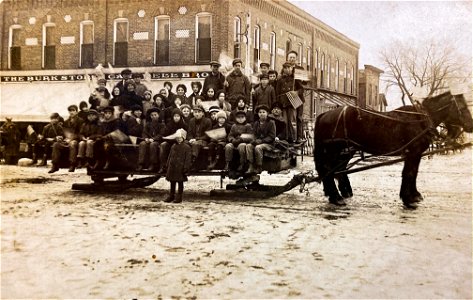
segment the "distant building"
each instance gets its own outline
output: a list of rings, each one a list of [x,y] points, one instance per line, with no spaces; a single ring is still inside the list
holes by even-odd
[[[378,111],[385,111],[386,105],[387,107],[386,99],[383,94],[383,99],[380,99],[379,88],[380,74],[384,73],[384,71],[373,66],[369,65],[364,65],[365,69],[360,69],[358,73],[359,75],[359,81],[358,85],[359,89],[358,98],[358,106],[371,109]]]

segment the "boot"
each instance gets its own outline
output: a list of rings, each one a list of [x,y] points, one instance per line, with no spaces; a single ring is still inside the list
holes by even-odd
[[[262,166],[261,165],[257,165],[255,169],[255,173],[258,174],[260,174],[262,171]]]
[[[175,198],[175,195],[173,194],[169,194],[165,200],[164,201],[164,202],[169,203],[173,202]]]
[[[229,166],[230,162],[227,161],[224,168],[224,171],[228,172],[229,170]]]
[[[138,170],[138,172],[143,170],[143,164],[139,164],[136,169],[137,172]]]
[[[242,172],[244,169],[245,162],[240,160],[240,163],[237,169],[238,172]]]
[[[33,154],[32,159],[32,163],[33,165],[38,163],[37,157],[36,154]]]
[[[174,201],[172,202],[175,203],[181,203],[182,201],[182,194],[179,194],[179,192],[176,196]]]
[[[192,156],[191,161],[191,171],[197,171],[196,164],[195,165],[196,157]]]
[[[110,167],[110,162],[107,160],[103,168],[104,170],[108,170]]]
[[[97,160],[96,162],[92,167],[93,170],[98,170],[100,166],[101,163],[100,160]]]
[[[68,168],[68,172],[74,172],[76,167],[76,163],[75,162],[71,162],[70,165],[69,170]]]
[[[156,163],[152,163],[148,169],[146,170],[152,172],[156,172],[158,169],[158,164]]]
[[[43,158],[40,164],[38,165],[41,166],[46,166],[47,164],[47,155],[43,155]]]
[[[247,169],[246,174],[255,174],[256,172],[255,167],[254,169],[254,164],[250,162],[248,170]]]
[[[84,162],[85,158],[79,157],[77,159],[77,164],[76,168],[78,168],[79,169],[84,167]]]
[[[52,168],[47,172],[51,174],[51,173],[55,173],[55,172],[59,171],[59,169],[56,164],[53,163]]]
[[[216,158],[215,160],[209,160],[209,164],[207,168],[208,171],[209,169],[209,171],[214,169],[217,163],[217,162]]]
[[[82,167],[85,168],[89,168],[91,165],[91,163],[93,159],[91,158],[85,158],[85,163],[82,164]]]

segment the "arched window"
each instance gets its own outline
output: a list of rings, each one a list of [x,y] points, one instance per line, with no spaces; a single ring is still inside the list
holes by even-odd
[[[307,50],[307,69],[310,73],[311,75],[313,71],[312,69],[313,65],[312,67],[312,59],[313,61],[312,56],[313,56],[311,47],[308,47]]]
[[[43,37],[42,66],[45,69],[55,69],[56,67],[55,63],[56,59],[55,58],[56,51],[55,45],[56,47],[56,25],[53,23],[44,23],[43,26]]]
[[[205,12],[196,15],[196,42],[195,46],[196,50],[196,63],[209,63],[211,60],[211,51],[212,29],[212,14]]]
[[[270,49],[270,68],[274,70],[276,65],[276,34],[275,32],[271,32],[270,37],[270,41],[269,45]]]
[[[166,15],[155,16],[155,50],[154,63],[157,65],[169,65],[170,61],[170,17]]]
[[[235,17],[234,22],[234,58],[240,58],[241,56],[241,21],[240,17]]]
[[[319,63],[319,53],[317,49],[315,52],[315,60],[314,64],[315,68],[315,83],[316,87],[319,85],[318,80],[319,79],[318,76],[318,72],[320,68]]]
[[[116,66],[128,66],[128,44],[129,28],[129,24],[128,19],[124,18],[119,18],[114,20],[114,33],[113,37],[114,41],[113,54],[113,64]]]
[[[260,33],[261,33],[260,26],[258,25],[256,25],[254,29],[253,42],[254,40],[253,60],[253,70],[256,74],[257,73],[259,69],[260,53],[260,46],[261,42]]]
[[[298,51],[297,49],[298,55],[298,64],[299,66],[303,66],[303,53],[304,55],[303,51],[303,47],[302,43],[298,43]]]
[[[17,24],[10,26],[9,31],[9,40],[8,44],[9,48],[8,57],[8,68],[12,70],[21,70],[21,41],[20,36],[22,28],[22,26]]]
[[[94,64],[94,22],[89,20],[80,22],[80,67],[91,68]]]

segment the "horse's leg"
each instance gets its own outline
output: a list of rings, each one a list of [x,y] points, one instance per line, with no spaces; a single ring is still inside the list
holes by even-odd
[[[316,168],[318,175],[322,178],[322,182],[325,196],[329,196],[329,202],[338,205],[346,205],[339,193],[336,187],[333,174],[329,174],[333,169],[336,165],[336,160],[335,162],[332,155],[328,155],[326,147],[319,145],[314,145],[314,157]],[[331,152],[334,149],[330,149]]]
[[[421,157],[420,155],[415,155],[412,154],[408,155],[407,154],[402,173],[402,181],[400,193],[400,196],[405,206],[409,208],[416,208],[420,198],[421,197],[420,193],[416,189],[416,180]]]
[[[351,198],[353,195],[353,193],[351,185],[349,180],[348,175],[344,174],[337,176],[338,182],[338,188],[343,198]]]

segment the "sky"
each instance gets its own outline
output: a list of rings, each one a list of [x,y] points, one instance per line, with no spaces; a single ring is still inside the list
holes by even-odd
[[[292,3],[356,42],[360,44],[359,59],[359,68],[367,64],[383,69],[382,61],[379,54],[383,48],[397,40],[409,40],[421,37],[426,38],[433,37],[448,41],[466,56],[472,58],[472,11],[473,1],[320,1],[310,0],[302,1],[288,0]],[[387,97],[389,106],[400,104],[400,100],[392,98],[399,97],[393,89],[387,92]]]

